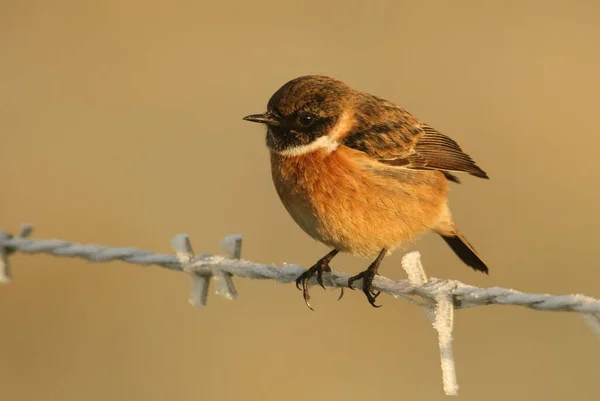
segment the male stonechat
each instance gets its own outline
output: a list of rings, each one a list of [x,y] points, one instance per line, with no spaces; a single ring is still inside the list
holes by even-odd
[[[410,243],[427,230],[439,234],[463,262],[475,270],[487,273],[489,269],[473,247],[457,229],[448,206],[448,181],[460,182],[453,172],[464,172],[487,180],[487,175],[455,141],[424,123],[402,108],[387,100],[353,89],[340,80],[320,75],[298,77],[286,83],[271,96],[265,113],[246,116],[244,120],[261,123],[267,126],[266,143],[270,151],[272,179],[281,201],[295,221],[308,235],[333,249],[295,280],[299,289],[302,284],[304,300],[310,309],[308,280],[316,274],[318,283],[324,287],[321,274],[332,271],[328,263],[340,252],[375,258],[366,270],[348,280],[349,289],[356,280],[362,279],[362,290],[373,307],[379,293],[373,290],[372,282],[385,255],[394,248]]]

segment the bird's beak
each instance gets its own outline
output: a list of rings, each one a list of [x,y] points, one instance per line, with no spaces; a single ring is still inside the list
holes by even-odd
[[[279,122],[275,117],[268,113],[263,113],[265,114],[259,114],[249,115],[243,118],[243,120],[244,120],[252,122],[260,123],[272,126],[278,126]]]

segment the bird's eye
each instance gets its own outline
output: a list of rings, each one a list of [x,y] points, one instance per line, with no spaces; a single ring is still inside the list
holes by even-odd
[[[297,121],[301,126],[306,127],[310,126],[314,123],[315,119],[316,118],[312,115],[307,113],[302,113],[297,117]]]

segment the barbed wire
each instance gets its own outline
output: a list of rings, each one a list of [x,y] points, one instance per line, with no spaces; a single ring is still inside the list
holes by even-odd
[[[93,262],[121,261],[145,266],[154,265],[173,270],[185,272],[192,277],[192,286],[189,301],[194,306],[206,306],[211,278],[216,285],[216,293],[228,299],[236,299],[238,295],[233,282],[233,276],[255,279],[272,279],[282,283],[294,282],[305,270],[298,265],[288,264],[280,267],[241,260],[242,239],[240,235],[230,235],[221,242],[225,255],[200,254],[195,256],[188,236],[184,234],[177,235],[170,241],[176,255],[160,254],[134,248],[118,248],[92,244],[88,245],[61,240],[28,239],[33,229],[31,225],[23,225],[19,236],[14,236],[0,230],[0,283],[8,283],[12,280],[8,256],[16,252],[32,254],[45,253],[61,257],[77,257]],[[373,281],[374,289],[424,307],[428,318],[438,333],[444,392],[448,395],[456,395],[458,390],[452,346],[453,310],[492,305],[515,305],[541,311],[577,312],[600,339],[600,318],[595,314],[600,313],[600,300],[580,294],[562,295],[530,294],[500,287],[482,288],[471,286],[455,280],[428,279],[421,264],[420,253],[416,251],[404,255],[402,265],[409,279],[395,281],[378,275]],[[349,275],[334,270],[323,276],[325,286],[341,288],[347,287]],[[310,286],[317,284],[314,278],[309,281]]]

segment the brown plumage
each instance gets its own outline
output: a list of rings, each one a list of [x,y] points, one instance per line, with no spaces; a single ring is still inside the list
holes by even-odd
[[[271,152],[272,177],[279,197],[291,216],[304,231],[333,250],[297,279],[297,285],[303,284],[305,300],[308,306],[308,279],[316,273],[318,282],[322,285],[322,272],[330,271],[329,262],[339,251],[369,257],[378,256],[368,269],[349,280],[349,286],[358,279],[363,279],[363,291],[373,306],[378,293],[373,292],[370,285],[382,259],[389,250],[409,243],[425,232],[432,231],[440,234],[461,260],[474,269],[487,273],[487,267],[474,249],[455,227],[447,203],[448,181],[460,182],[453,172],[465,172],[484,179],[488,177],[454,140],[423,123],[402,108],[388,101],[366,93],[354,90],[341,81],[323,76],[303,76],[286,83],[270,99],[265,114],[246,116],[245,120],[267,124],[267,144]]]

